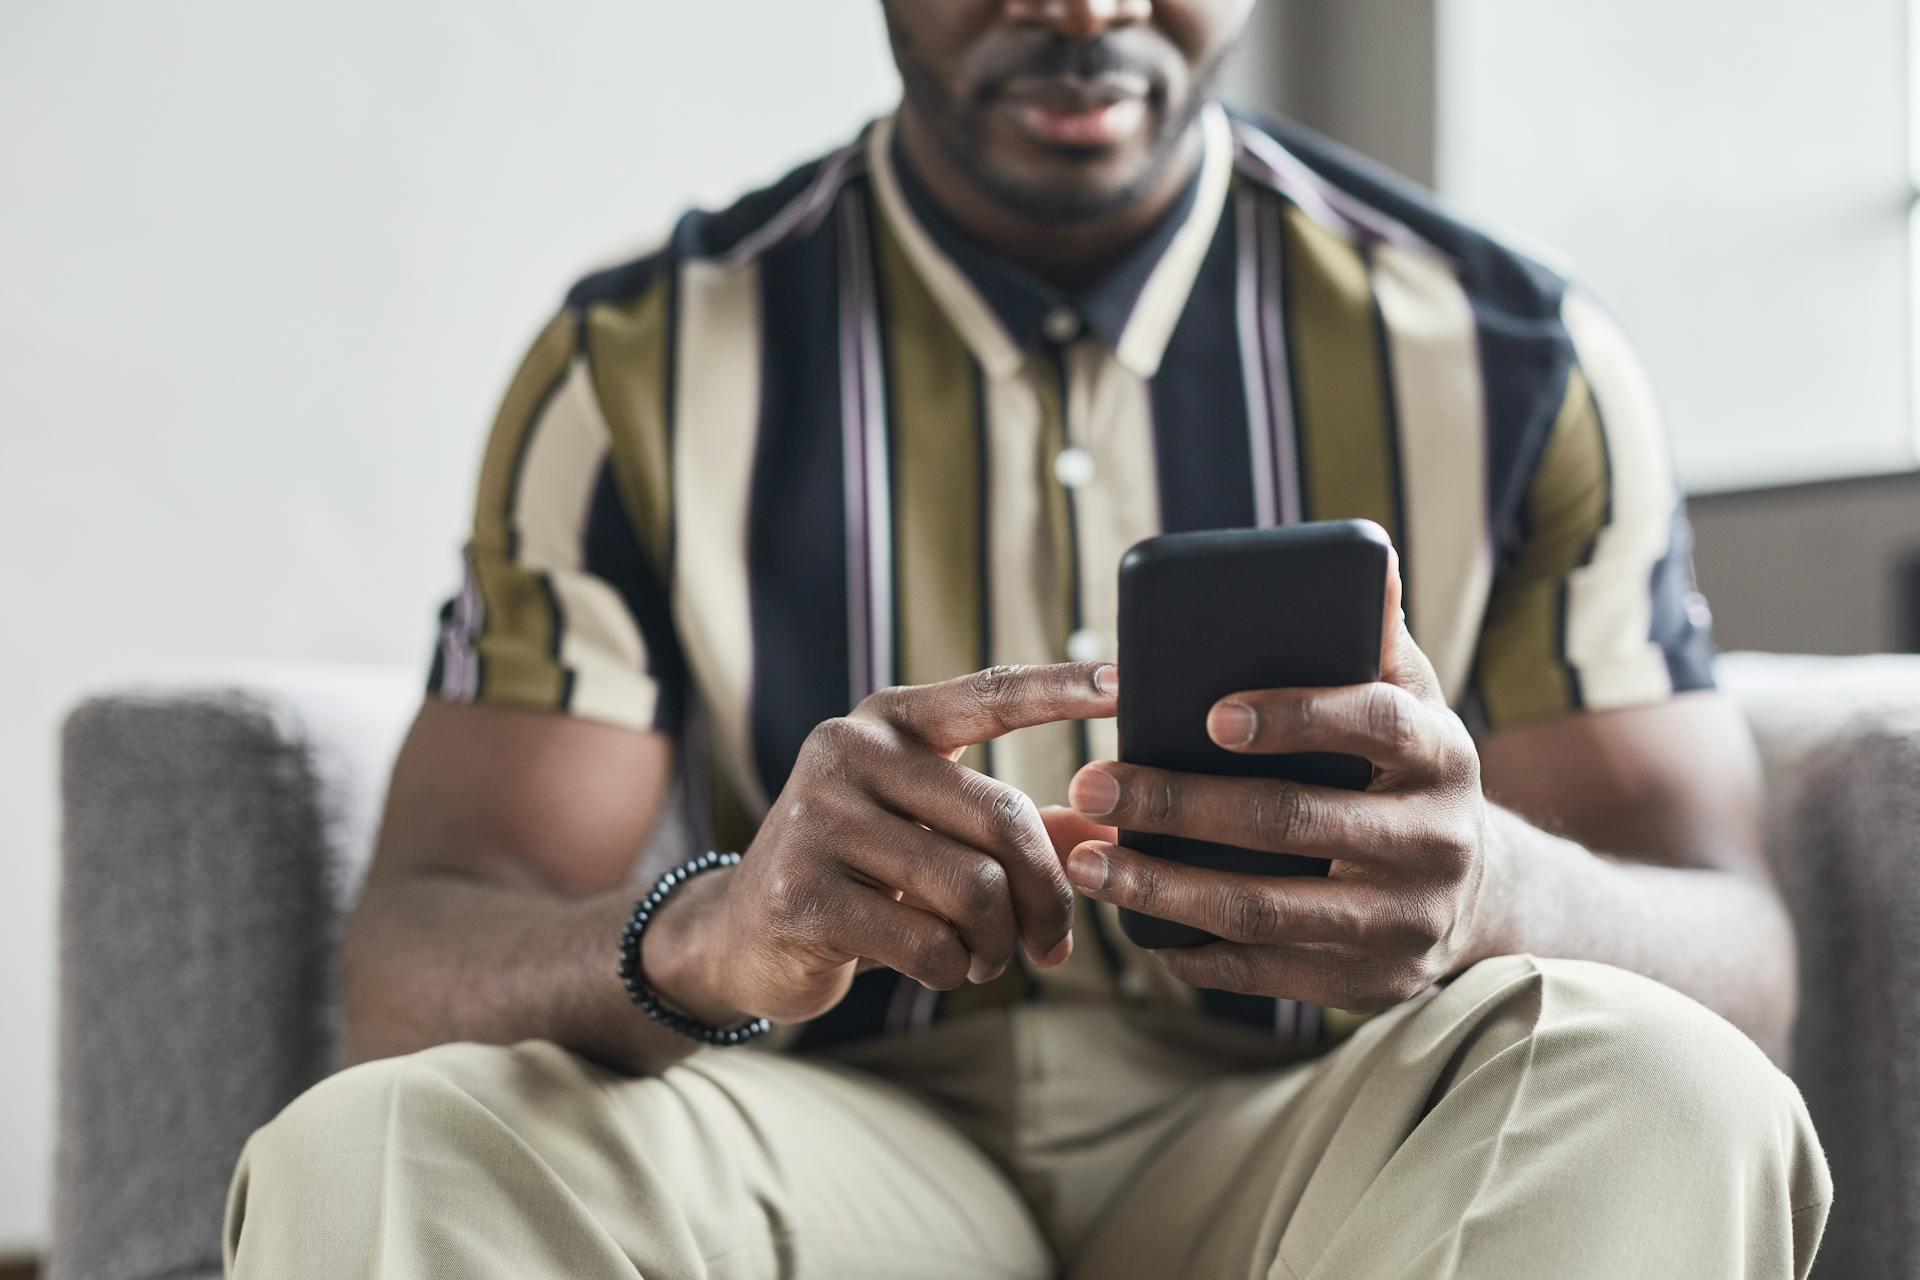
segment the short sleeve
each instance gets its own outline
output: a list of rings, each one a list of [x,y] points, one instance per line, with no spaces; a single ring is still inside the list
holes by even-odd
[[[685,679],[665,588],[667,547],[649,508],[659,505],[658,459],[643,456],[609,427],[585,339],[590,317],[571,302],[535,340],[504,398],[486,446],[459,591],[443,608],[428,692],[445,699],[571,714],[635,729],[677,733]]]
[[[1490,730],[1577,711],[1617,709],[1658,703],[1677,692],[1712,687],[1712,651],[1705,603],[1694,588],[1689,531],[1655,397],[1640,365],[1612,318],[1576,289],[1563,300],[1562,320],[1574,355],[1490,592],[1474,673],[1477,709]]]

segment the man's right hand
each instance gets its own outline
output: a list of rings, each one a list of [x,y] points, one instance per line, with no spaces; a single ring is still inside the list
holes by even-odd
[[[937,990],[990,980],[1004,970],[1018,944],[1042,968],[1057,965],[1070,955],[1073,895],[1035,805],[1025,793],[957,763],[963,749],[1026,726],[1113,716],[1118,679],[1111,663],[1088,662],[1029,667],[998,667],[936,684],[878,690],[850,713],[815,727],[740,866],[728,873],[701,877],[674,894],[647,933],[641,961],[650,985],[669,1003],[702,1020],[727,1024],[758,1015],[784,1022],[817,1018],[841,1001],[859,970],[882,964]]]

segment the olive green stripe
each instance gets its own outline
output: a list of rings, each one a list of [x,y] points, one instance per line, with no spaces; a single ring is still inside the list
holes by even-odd
[[[608,423],[615,476],[637,541],[661,580],[666,581],[672,524],[671,464],[669,454],[669,385],[671,271],[664,271],[637,299],[617,304],[595,304],[585,314],[586,347],[593,386]]]
[[[541,708],[559,707],[565,695],[566,676],[554,658],[559,626],[552,597],[540,575],[513,563],[519,547],[512,510],[527,450],[542,413],[570,369],[577,333],[573,317],[565,311],[555,316],[531,346],[504,397],[484,452],[468,560],[483,607],[483,633],[473,642],[480,661],[479,698]]]
[[[479,699],[549,709],[561,707],[566,691],[566,674],[555,657],[556,623],[553,601],[541,574],[484,554],[474,554],[470,562],[484,611],[484,630],[474,646],[481,660],[481,677],[478,692]]]
[[[1393,424],[1386,397],[1386,369],[1367,260],[1359,248],[1290,204],[1283,213],[1286,327],[1292,341],[1304,512],[1307,519],[1365,518],[1379,523],[1396,542],[1400,541]]]
[[[1566,657],[1564,627],[1568,577],[1585,562],[1606,521],[1609,483],[1604,435],[1589,383],[1577,368],[1569,373],[1565,398],[1528,490],[1526,543],[1517,561],[1495,580],[1475,673],[1488,723],[1493,728],[1564,714],[1579,707],[1577,682]]]
[[[485,450],[475,510],[473,544],[481,552],[510,557],[516,551],[512,519],[512,507],[519,470],[541,410],[566,374],[574,352],[576,328],[572,315],[564,311],[554,317],[533,344],[504,396]]]
[[[991,661],[981,652],[985,584],[979,572],[983,549],[978,390],[970,351],[911,265],[890,224],[879,220],[879,280],[884,314],[888,317],[887,378],[891,404],[894,561],[900,679],[907,684],[929,683],[978,670]],[[973,767],[983,763],[983,752],[975,747],[965,759]]]

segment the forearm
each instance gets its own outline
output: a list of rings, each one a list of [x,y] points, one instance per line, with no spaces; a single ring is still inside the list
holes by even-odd
[[[1792,927],[1781,902],[1766,883],[1728,871],[1647,865],[1598,855],[1572,841],[1546,833],[1506,810],[1490,806],[1486,870],[1471,960],[1494,954],[1519,952],[1603,962],[1651,977],[1696,999],[1743,1029],[1776,1060],[1784,1060],[1795,1007],[1796,968]]]
[[[372,878],[352,921],[342,956],[347,1058],[352,1061],[392,1056],[451,1041],[509,1044],[528,1039],[547,1039],[595,1060],[635,1074],[653,1073],[686,1056],[696,1045],[651,1021],[629,1001],[616,969],[616,942],[638,892],[630,888],[580,897],[435,871],[395,869]],[[667,929],[681,912],[663,912],[647,935],[643,962],[650,979],[703,962],[697,940]],[[717,873],[683,885],[675,899],[704,899],[723,877]]]

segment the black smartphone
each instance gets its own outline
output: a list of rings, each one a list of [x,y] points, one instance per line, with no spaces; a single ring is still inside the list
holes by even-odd
[[[1389,539],[1373,521],[1347,520],[1268,528],[1178,533],[1144,540],[1127,551],[1119,570],[1118,661],[1122,675],[1118,709],[1119,750],[1121,761],[1190,773],[1283,779],[1358,790],[1371,783],[1372,765],[1360,757],[1322,753],[1256,755],[1235,753],[1213,743],[1205,730],[1208,711],[1219,698],[1237,691],[1268,688],[1343,686],[1379,680]],[[1218,870],[1271,875],[1325,875],[1325,859],[1260,851],[1174,836],[1121,830],[1119,844],[1156,857]],[[1122,909],[1127,937],[1147,948],[1199,945],[1216,939],[1209,932]]]

